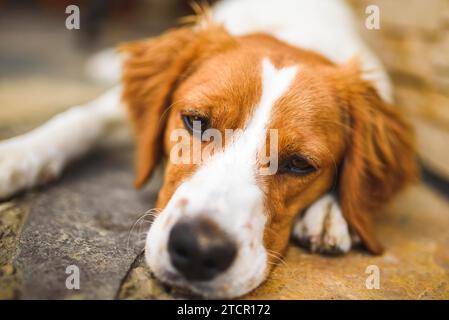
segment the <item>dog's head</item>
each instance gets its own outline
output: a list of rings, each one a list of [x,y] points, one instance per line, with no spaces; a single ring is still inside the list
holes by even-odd
[[[332,188],[339,191],[339,202],[351,228],[359,234],[367,248],[373,252],[380,252],[381,248],[373,234],[369,216],[374,208],[387,200],[415,174],[415,163],[411,130],[393,107],[383,102],[371,84],[361,79],[356,63],[337,66],[318,54],[294,48],[267,35],[258,34],[235,38],[220,27],[214,25],[203,28],[181,28],[147,41],[133,43],[123,46],[129,57],[124,68],[124,98],[136,129],[138,154],[136,186],[140,186],[148,179],[162,158],[167,159],[163,186],[159,194],[157,205],[162,210],[148,233],[146,248],[146,260],[158,278],[210,297],[235,297],[246,293],[261,283],[276,260],[286,249],[294,216]]]

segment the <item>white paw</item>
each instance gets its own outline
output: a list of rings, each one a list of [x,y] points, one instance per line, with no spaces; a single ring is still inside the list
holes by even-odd
[[[41,145],[20,137],[0,142],[0,199],[8,198],[18,192],[41,184],[53,178],[59,174],[61,168],[60,161],[49,160],[51,157],[48,151]]]
[[[311,205],[293,227],[293,237],[301,245],[310,249],[310,251],[326,254],[340,254],[348,252],[351,247],[351,237],[347,223],[343,216],[337,201],[332,195],[327,194]]]

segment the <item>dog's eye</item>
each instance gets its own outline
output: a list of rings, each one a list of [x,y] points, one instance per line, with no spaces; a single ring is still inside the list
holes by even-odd
[[[314,166],[310,164],[308,160],[301,157],[294,157],[287,161],[284,167],[284,171],[286,171],[292,173],[296,175],[306,175],[315,171],[317,170]]]
[[[188,131],[195,134],[201,134],[208,128],[209,124],[209,120],[205,117],[200,116],[196,115],[182,115],[182,119],[185,126]]]

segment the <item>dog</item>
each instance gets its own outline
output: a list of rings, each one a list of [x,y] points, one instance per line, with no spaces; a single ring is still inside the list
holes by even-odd
[[[105,55],[90,67],[102,69],[111,79],[121,70],[121,84],[85,105],[71,108],[29,133],[0,142],[0,197],[5,198],[56,178],[68,163],[92,149],[108,136],[114,123],[123,123],[127,113],[134,130],[137,149],[135,187],[141,187],[158,167],[163,166],[164,179],[156,204],[160,211],[148,232],[145,248],[146,262],[157,277],[164,282],[183,287],[208,298],[230,298],[242,296],[260,285],[266,278],[276,261],[284,252],[291,236],[313,252],[336,254],[347,253],[358,238],[371,253],[381,254],[382,246],[376,237],[370,216],[416,177],[417,170],[413,131],[393,103],[390,80],[380,62],[357,35],[353,16],[346,4],[339,0],[224,0],[197,15],[195,23],[170,30],[158,37],[129,43],[120,47],[120,57]],[[171,162],[172,150],[179,145],[172,135],[176,130],[184,132],[181,148],[194,143],[202,152],[213,142],[202,137],[210,128],[222,133],[229,129],[235,130],[221,150],[213,150],[204,161]],[[262,154],[276,142],[276,168],[269,174],[261,174],[274,160],[262,161]],[[275,130],[276,136],[268,135],[268,130]]]

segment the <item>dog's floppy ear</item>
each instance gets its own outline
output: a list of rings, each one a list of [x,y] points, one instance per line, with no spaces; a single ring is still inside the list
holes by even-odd
[[[371,219],[374,210],[382,205],[398,192],[406,183],[416,179],[417,170],[413,131],[410,126],[404,119],[397,108],[384,102],[370,83],[360,79],[358,64],[354,61],[343,67],[345,74],[341,89],[344,93],[343,98],[349,130],[347,136],[347,147],[340,171],[339,184],[339,199],[345,217],[352,228],[358,233],[366,247],[373,253],[378,254],[382,252],[382,247],[375,237]]]
[[[135,184],[138,188],[148,179],[159,162],[162,155],[162,136],[167,116],[166,111],[170,104],[171,94],[181,79],[185,78],[187,72],[192,70],[198,61],[217,51],[230,46],[233,39],[221,26],[210,25],[197,30],[190,27],[184,27],[167,32],[161,36],[144,41],[129,43],[121,46],[120,50],[126,54],[127,58],[124,64],[122,80],[123,84],[123,100],[127,106],[131,120],[135,128],[137,143],[137,170]]]

